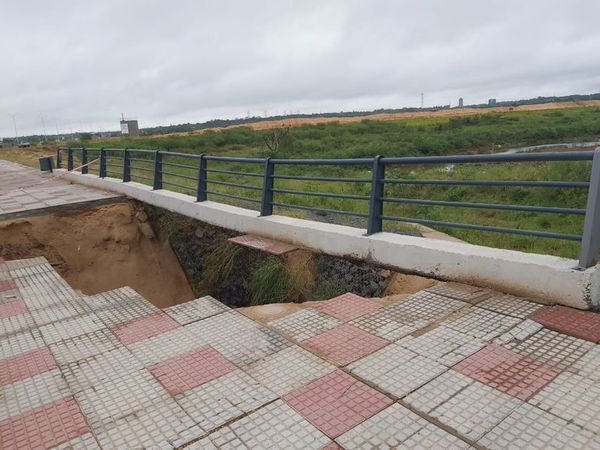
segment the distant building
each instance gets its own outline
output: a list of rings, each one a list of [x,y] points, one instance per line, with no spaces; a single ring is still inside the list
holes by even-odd
[[[492,98],[488,100],[488,105],[491,106],[496,105],[496,101],[497,102],[495,98]]]
[[[464,102],[462,97],[458,99],[458,107],[461,108],[464,106]]]
[[[126,120],[123,116],[120,122],[121,134],[126,135],[133,137],[139,136],[139,128],[137,120]]]

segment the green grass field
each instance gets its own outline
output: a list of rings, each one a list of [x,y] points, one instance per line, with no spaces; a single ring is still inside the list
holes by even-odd
[[[291,128],[275,155],[269,152],[264,140],[270,131],[257,131],[243,127],[179,136],[161,136],[94,142],[89,147],[120,147],[170,150],[198,154],[254,157],[301,158],[353,158],[379,155],[388,156],[431,155],[490,152],[515,147],[548,143],[593,141],[600,137],[600,107],[582,107],[570,109],[501,113],[445,118],[410,119],[399,121],[370,121],[308,125]],[[386,188],[386,196],[438,200],[584,208],[587,194],[585,189],[408,185],[391,185]],[[524,212],[386,203],[385,215],[577,234],[582,232],[583,216]],[[388,168],[387,178],[482,179],[588,181],[591,164],[582,162],[528,163],[468,164],[456,165],[450,172],[444,165]],[[577,242],[450,228],[438,228],[443,232],[472,243],[496,247],[577,258],[579,246]],[[257,203],[240,198],[260,200],[261,178],[210,172],[209,177],[209,199],[242,206],[257,207]],[[275,202],[293,205],[364,213],[368,212],[368,201],[357,199],[337,199],[276,192]],[[340,183],[281,179],[276,181],[276,189],[369,196],[370,183]],[[277,175],[331,176],[370,179],[370,167],[294,166],[277,166]],[[164,160],[168,163],[194,165],[191,169],[175,166],[165,166],[165,170],[175,173],[178,177],[164,175],[166,188],[191,194],[195,193],[196,163],[190,159],[171,157]],[[364,219],[329,214],[317,215],[298,209],[275,207],[277,213],[360,226],[364,226]],[[150,184],[152,161],[140,155],[133,155],[143,161],[133,161],[132,179]],[[259,164],[211,162],[208,169],[242,171],[261,175],[263,167]],[[411,231],[411,225],[387,220],[383,227],[388,231]],[[244,189],[210,182],[248,183],[253,189]],[[119,177],[122,172],[115,166],[109,166],[108,171]],[[220,196],[215,193],[227,194],[236,198]],[[108,164],[121,164],[116,159]],[[185,187],[178,187],[167,183],[175,183]]]

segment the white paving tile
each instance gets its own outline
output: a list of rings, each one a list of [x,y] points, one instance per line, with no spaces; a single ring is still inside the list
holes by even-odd
[[[469,310],[460,317],[445,321],[442,325],[461,333],[485,341],[491,341],[496,337],[506,332],[521,322],[521,319],[508,316],[476,307]]]
[[[216,315],[230,310],[231,309],[219,301],[210,296],[207,296],[166,308],[164,311],[180,324],[184,325]]]
[[[439,375],[446,371],[447,367],[433,360],[417,354],[395,343],[388,346],[349,365],[348,369],[357,376],[375,385],[381,389],[399,398],[403,397]]]
[[[310,308],[307,308],[282,318],[269,322],[268,325],[283,334],[284,334],[297,341],[303,341],[341,324],[340,320],[321,312]]]
[[[315,379],[323,376],[333,371],[335,367],[327,362],[307,351],[295,345],[286,348],[265,358],[265,359],[248,366],[245,371],[264,386],[275,392],[281,396]]]
[[[204,430],[208,432],[213,430],[230,420],[256,409],[277,398],[277,395],[240,370],[236,370],[203,384],[176,396],[176,400],[186,413]]]
[[[582,376],[596,382],[600,382],[600,345],[594,345],[592,349],[585,354],[570,367],[567,370]]]
[[[59,365],[67,364],[107,352],[115,348],[121,344],[113,333],[105,328],[93,332],[69,338],[53,344],[49,345],[50,350]]]
[[[41,335],[37,329],[31,329],[20,333],[14,334],[0,338],[0,359],[8,358],[16,355],[34,350],[41,347],[46,346],[41,336]]]
[[[519,318],[524,319],[545,306],[541,304],[510,295],[505,294],[503,295],[495,295],[477,304],[478,307],[490,310],[499,313]]]
[[[39,329],[46,343],[50,344],[59,342],[63,340],[90,333],[104,328],[104,325],[95,314],[88,314],[42,326]]]

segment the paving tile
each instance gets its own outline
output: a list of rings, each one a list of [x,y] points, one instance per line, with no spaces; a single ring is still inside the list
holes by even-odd
[[[115,421],[103,431],[97,433],[96,437],[102,448],[126,449],[141,448],[173,448],[172,442],[179,440],[180,436],[194,426],[193,422],[177,404],[174,400],[169,399],[150,406],[144,409]]]
[[[205,437],[185,447],[186,450],[219,450],[213,444],[209,438]]]
[[[87,433],[89,429],[77,405],[72,396],[68,396],[40,406],[0,422],[0,439],[3,448],[28,448],[32,449],[41,448],[51,448]]]
[[[88,333],[62,340],[49,346],[51,352],[59,365],[67,364],[81,360],[110,351],[120,345],[119,341],[113,333],[105,328]]]
[[[396,344],[392,344],[348,366],[348,368],[352,373],[398,398],[403,397],[426,383],[447,370],[445,366],[431,359],[419,355]]]
[[[478,440],[506,417],[523,402],[517,399],[484,384],[475,381],[429,412],[431,416],[455,430],[461,435],[472,440]]]
[[[31,329],[20,333],[14,334],[0,338],[0,355],[6,358],[30,351],[45,346],[44,342],[39,331],[35,329]]]
[[[42,326],[39,329],[44,339],[47,344],[53,344],[68,339],[97,331],[105,327],[95,314],[88,314]]]
[[[544,307],[544,305],[506,294],[502,295],[495,295],[480,302],[476,306],[499,313],[519,318],[524,319]]]
[[[209,345],[222,354],[233,363],[242,368],[261,360],[283,349],[292,345],[292,343],[279,335],[242,315],[234,311],[229,311],[185,326],[186,329],[191,331],[203,345]]]
[[[17,271],[20,269],[28,268],[32,268],[38,266],[48,267],[49,263],[45,257],[34,257],[30,258],[15,260],[5,261],[5,266],[8,270],[12,272]]]
[[[337,319],[345,322],[375,311],[381,308],[382,306],[375,302],[351,293],[347,293],[320,303],[314,306],[314,308],[331,316]]]
[[[505,347],[520,354],[528,356],[552,365],[562,370],[573,364],[594,347],[594,343],[546,329],[541,330],[522,341],[513,341],[505,344]]]
[[[255,235],[242,235],[227,239],[230,242],[235,243],[276,255],[281,255],[298,249],[298,247],[287,243],[275,241]]]
[[[0,282],[0,291],[5,291],[14,289],[17,286],[14,280],[3,280],[1,281]]]
[[[283,400],[306,418],[319,429],[332,438],[339,436],[391,404],[392,400],[372,388],[341,371],[337,370],[315,381],[284,396]]]
[[[86,433],[71,439],[57,446],[52,448],[51,450],[101,450],[101,449],[95,438],[92,433]]]
[[[146,371],[137,371],[125,374],[120,377],[99,381],[93,386],[75,393],[75,397],[92,430],[96,436],[109,428],[122,418],[142,412],[148,408],[171,398],[164,388]]]
[[[385,307],[373,313],[354,320],[350,323],[369,332],[390,340],[399,339],[444,317],[466,306],[463,302],[425,291],[421,291],[408,297],[401,301]]]
[[[0,319],[0,337],[7,336],[11,334],[23,332],[31,328],[35,328],[35,323],[30,313],[22,313],[24,314],[19,314]]]
[[[552,382],[534,396],[529,403],[595,433],[600,429],[600,385],[592,380],[579,375],[567,372],[563,372]]]
[[[120,341],[127,345],[135,343],[174,329],[181,326],[177,322],[172,319],[166,314],[161,311],[158,311],[141,317],[111,326],[110,329],[118,337]]]
[[[211,296],[206,296],[197,299],[166,308],[164,311],[180,324],[184,325],[216,315],[231,309]]]
[[[42,326],[51,323],[86,314],[88,311],[81,305],[63,303],[61,304],[56,304],[41,308],[31,310],[31,314],[37,326]]]
[[[540,310],[533,315],[532,319],[542,324],[546,327],[556,331],[596,343],[600,342],[600,314],[586,311],[582,311],[562,306],[554,306],[546,308]]]
[[[541,330],[543,326],[536,322],[529,319],[522,320],[523,321],[499,336],[500,337],[495,338],[493,342],[499,345],[507,344],[516,345]]]
[[[236,369],[236,366],[226,359],[222,355],[212,348],[207,346],[164,361],[149,367],[150,371],[154,376],[165,388],[173,396],[184,392],[197,386],[222,376]]]
[[[566,369],[569,371],[596,382],[600,382],[600,345],[596,345],[580,358],[571,366]]]
[[[2,319],[19,314],[27,313],[28,311],[26,303],[22,300],[16,300],[18,301],[4,303],[0,304],[0,319]]]
[[[559,369],[534,359],[506,349],[495,344],[489,344],[481,350],[455,365],[454,369],[474,379],[524,401],[528,399],[534,394],[549,383],[559,374]]]
[[[303,341],[332,328],[336,327],[343,322],[327,314],[311,308],[307,308],[279,319],[270,322],[267,324],[279,332],[288,336],[297,341]]]
[[[437,407],[449,399],[468,386],[474,383],[473,379],[453,370],[448,370],[409,395],[403,399],[405,402],[423,413],[429,413]]]
[[[8,417],[20,414],[28,410],[49,402],[59,399],[70,394],[68,387],[57,368],[39,374],[32,377],[20,380],[2,387],[2,394],[0,397],[0,421],[7,419]]]
[[[284,349],[267,357],[263,360],[255,363],[245,368],[246,372],[260,383],[279,395],[283,395],[317,378],[319,378],[333,371],[335,367],[305,350],[296,346],[284,348]]]
[[[460,317],[444,321],[443,325],[453,330],[473,337],[485,341],[491,341],[496,337],[504,333],[522,321],[520,319],[478,308],[472,308]]]
[[[13,383],[20,380],[34,376],[52,369],[56,367],[56,363],[52,355],[47,347],[42,347],[33,350],[0,360],[0,386]]]
[[[150,303],[134,290],[129,287],[123,287],[121,288],[115,289],[89,296],[85,296],[80,299],[89,309],[93,311],[102,310],[108,308],[117,308],[126,305],[149,305]]]
[[[19,300],[23,298],[22,297],[19,292],[17,288],[13,289],[12,289],[0,292],[0,304],[11,303]]]
[[[347,450],[373,449],[420,448],[439,448],[450,449],[448,448],[464,449],[468,448],[468,444],[440,429],[403,406],[397,404],[393,404],[340,436],[335,440]],[[428,439],[435,445],[423,446],[423,440]]]
[[[116,306],[112,305],[104,309],[96,309],[95,311],[99,318],[105,325],[110,327],[115,325],[142,318],[153,313],[158,313],[160,310],[143,298],[138,299],[140,300],[131,300]]]
[[[278,398],[277,394],[272,392],[245,373],[237,369],[176,396],[177,402],[190,417],[205,431],[209,432],[229,421],[254,410]]]
[[[483,446],[492,450],[515,449],[536,449],[543,450],[551,448],[556,449],[582,449],[600,448],[600,436],[592,433],[534,406],[524,403],[516,409],[505,419],[482,438],[478,443]]]
[[[157,363],[198,348],[207,344],[186,328],[180,327],[172,330],[127,346],[137,359],[147,366]]]
[[[210,440],[221,450],[248,449],[293,449],[300,450],[308,449],[320,450],[332,441],[299,414],[281,400],[278,400],[232,423],[209,436]]]
[[[390,342],[380,337],[371,334],[357,327],[347,324],[343,324],[304,341],[304,345],[312,351],[329,360],[338,365],[346,365],[387,345]]]
[[[397,341],[397,344],[419,355],[429,358],[449,367],[461,361],[482,348],[486,344],[470,336],[458,332],[443,326],[439,326],[430,331],[418,336],[407,336]]]
[[[76,393],[89,388],[108,382],[126,377],[137,372],[144,372],[147,378],[148,374],[142,365],[125,346],[82,360],[61,366],[61,371],[72,393]]]
[[[426,291],[442,295],[454,299],[459,300],[473,304],[475,304],[493,294],[493,292],[487,289],[477,287],[453,282],[448,282],[431,287],[426,289]]]

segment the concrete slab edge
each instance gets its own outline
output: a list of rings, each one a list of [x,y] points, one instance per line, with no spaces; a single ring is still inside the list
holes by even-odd
[[[73,182],[119,193],[143,202],[214,225],[244,233],[250,233],[294,244],[332,255],[356,258],[369,261],[405,272],[492,288],[504,292],[583,309],[600,308],[600,264],[583,271],[577,269],[577,261],[572,259],[486,247],[459,242],[452,242],[384,232],[365,237],[365,230],[349,227],[275,215],[261,218],[258,212],[210,201],[199,203],[191,196],[165,190],[154,190],[149,186],[133,182],[124,183],[117,179],[106,178],[102,179],[94,175],[71,172],[64,177]]]

